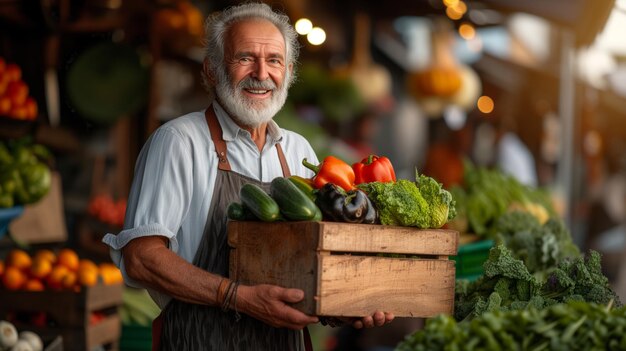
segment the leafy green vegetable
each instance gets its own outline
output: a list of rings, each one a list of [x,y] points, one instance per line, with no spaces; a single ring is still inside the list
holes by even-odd
[[[440,228],[449,220],[453,219],[456,215],[456,207],[451,193],[443,188],[442,184],[438,182],[433,178],[424,175],[420,175],[416,170],[416,183],[420,192],[429,204],[430,208],[431,219],[429,227],[432,228]]]
[[[542,308],[557,303],[575,300],[599,303],[607,303],[614,300],[617,306],[622,306],[619,298],[611,288],[607,279],[601,271],[600,255],[592,250],[587,257],[580,256],[574,259],[564,259],[550,274],[546,280],[539,280],[528,270],[523,261],[515,258],[512,251],[505,246],[501,244],[493,247],[490,251],[488,260],[483,265],[485,273],[482,277],[473,282],[458,281],[455,293],[455,311],[454,315],[457,320],[471,319],[477,317],[486,312],[501,310],[526,309],[529,305],[538,308]]]
[[[530,187],[521,183],[515,178],[498,170],[481,167],[476,167],[466,160],[464,167],[465,171],[463,187],[453,187],[451,191],[459,203],[459,211],[467,217],[468,227],[468,232],[474,233],[480,236],[489,238],[492,233],[491,229],[499,217],[512,210],[519,210],[533,214],[542,224],[549,218],[557,218],[556,213],[546,192],[541,189]]]
[[[420,228],[440,228],[456,214],[455,203],[450,192],[444,189],[441,184],[432,178],[416,173],[416,182],[403,179],[394,182],[375,182],[359,184],[358,187],[367,193],[369,197],[379,212],[381,224],[386,225],[412,226]]]
[[[491,236],[495,238],[497,243],[503,244],[512,251],[514,257],[523,261],[529,272],[533,274],[539,279],[544,279],[556,265],[564,259],[580,257],[580,252],[572,240],[571,236],[561,221],[556,219],[550,219],[542,226],[535,216],[527,212],[519,211],[512,211],[504,214],[498,218],[493,226]]]
[[[443,314],[428,320],[423,329],[407,336],[397,347],[397,351],[479,350],[626,350],[626,307],[612,309],[606,305],[577,301],[570,301],[562,304],[556,304],[544,309],[532,307],[521,310],[496,310],[481,315],[472,320],[458,323],[451,317]]]
[[[401,179],[394,182],[376,182],[366,183],[358,185],[359,188],[366,192],[368,196],[379,212],[379,216],[381,224],[386,225],[414,226],[421,228],[429,228],[430,223],[429,212],[429,204],[420,192],[416,184],[408,180]]]
[[[617,305],[621,305],[619,297],[616,294],[610,287],[609,280],[602,272],[601,261],[601,257],[599,253],[595,251],[590,251],[589,255],[572,260],[568,259],[562,261],[558,266],[548,277],[541,291],[542,296],[557,299],[564,299],[571,298],[578,299],[582,298],[586,301],[600,303],[606,303],[611,300],[615,300]]]
[[[15,139],[4,142],[0,141],[0,207],[11,207],[15,205],[20,205],[33,203],[41,199],[49,191],[51,184],[51,174],[47,163],[52,156],[47,149],[41,145],[33,144],[29,137],[21,139]]]

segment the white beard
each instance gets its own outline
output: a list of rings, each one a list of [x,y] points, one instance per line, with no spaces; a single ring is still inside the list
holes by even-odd
[[[216,96],[224,109],[230,114],[233,119],[245,126],[255,128],[262,124],[270,121],[283,106],[287,97],[288,85],[283,83],[279,89],[270,78],[264,81],[260,81],[250,77],[247,77],[235,86],[231,82],[229,75],[225,69],[220,69],[217,75],[217,83],[215,87]],[[252,99],[243,94],[243,89],[273,90],[272,91],[270,100],[262,100]],[[289,71],[288,70],[282,82],[289,82]]]

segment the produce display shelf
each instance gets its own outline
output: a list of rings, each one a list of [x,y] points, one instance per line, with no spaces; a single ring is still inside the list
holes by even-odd
[[[92,350],[97,347],[104,347],[108,350],[119,350],[118,345],[121,329],[121,319],[116,309],[122,304],[122,292],[123,286],[119,284],[111,285],[98,284],[91,287],[83,287],[80,292],[68,291],[14,291],[0,290],[0,319],[10,320],[16,318],[13,322],[17,328],[31,330],[45,339],[61,335],[63,340],[63,351],[79,351]],[[47,325],[36,325],[21,320],[20,315],[30,315],[44,313],[49,320]],[[103,319],[95,324],[91,322],[91,314],[97,311],[101,311],[106,314]]]
[[[494,245],[494,240],[479,240],[481,241],[472,242],[459,247],[457,255],[450,258],[456,262],[456,279],[462,279],[475,280],[483,274],[483,265],[489,255],[489,251]]]

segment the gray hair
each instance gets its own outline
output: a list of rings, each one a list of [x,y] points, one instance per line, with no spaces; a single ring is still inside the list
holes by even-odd
[[[289,79],[286,83],[289,87],[295,79],[296,74],[295,70],[300,48],[297,38],[297,34],[291,24],[287,15],[273,11],[267,4],[251,2],[227,8],[223,11],[210,15],[205,22],[205,57],[208,61],[209,69],[216,73],[225,63],[225,57],[224,42],[227,32],[233,24],[246,20],[253,19],[260,19],[269,21],[280,31],[285,41],[286,51],[286,67],[292,64],[293,68],[292,74],[285,76]],[[214,87],[207,81],[206,74],[202,73],[203,83],[211,94]]]

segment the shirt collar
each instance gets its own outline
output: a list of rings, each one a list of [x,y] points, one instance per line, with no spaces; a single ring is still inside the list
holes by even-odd
[[[231,141],[235,140],[238,134],[244,130],[235,123],[234,121],[215,99],[212,103],[215,113],[222,127],[222,138],[226,141]],[[269,120],[267,127],[267,132],[270,139],[274,144],[280,142],[283,136],[282,130],[274,120]]]

